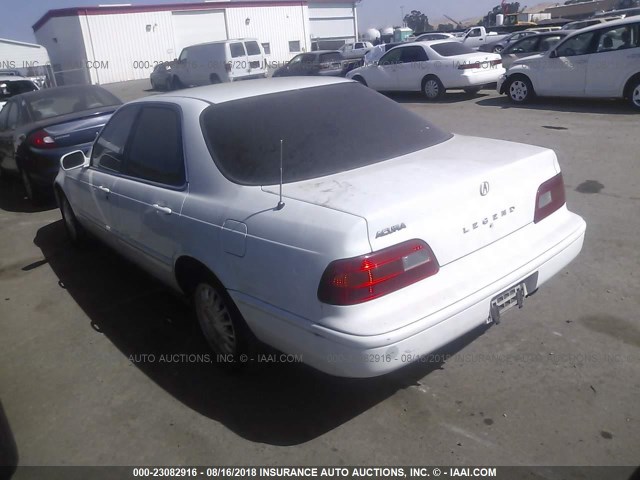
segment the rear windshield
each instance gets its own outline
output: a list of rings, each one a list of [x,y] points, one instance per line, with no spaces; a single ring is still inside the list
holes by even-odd
[[[2,80],[0,83],[0,99],[5,100],[15,95],[28,92],[37,90],[37,88],[33,82],[28,80]]]
[[[336,52],[337,53],[332,53],[324,54],[320,55],[320,57],[319,61],[322,63],[335,62],[339,62],[343,59],[341,54]]]
[[[470,53],[477,53],[469,47],[461,43],[456,41],[441,43],[439,44],[431,45],[431,48],[437,53],[442,56],[447,57],[469,54]]]
[[[253,41],[248,41],[250,42],[245,42],[245,44],[246,50],[248,55],[260,55],[261,53],[260,48],[257,42]]]
[[[122,102],[107,91],[98,87],[70,88],[66,88],[42,90],[35,94],[30,94],[26,101],[33,118],[39,120],[83,111],[106,106],[120,105]]]
[[[231,181],[245,185],[274,185],[280,182],[280,167],[281,139],[283,144],[283,183],[296,182],[338,173],[374,164],[429,147],[449,139],[452,135],[442,131],[423,118],[407,110],[394,101],[358,84],[350,82],[258,96],[210,106],[201,115],[201,126],[211,154],[220,171]]]

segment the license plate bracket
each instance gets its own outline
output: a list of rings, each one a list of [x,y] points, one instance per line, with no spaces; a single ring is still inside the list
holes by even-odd
[[[508,310],[516,306],[519,308],[523,308],[524,299],[527,295],[527,286],[525,282],[521,282],[497,295],[490,301],[490,321],[492,321],[496,324],[499,324],[501,320],[501,315]]]

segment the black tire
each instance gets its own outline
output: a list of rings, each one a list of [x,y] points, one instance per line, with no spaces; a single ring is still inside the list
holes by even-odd
[[[353,80],[356,81],[365,86],[369,86],[368,85],[365,79],[362,77],[358,75],[357,74],[354,78],[353,76]]]
[[[216,75],[211,75],[210,78],[210,83],[213,84],[220,84],[221,82],[220,78]]]
[[[640,111],[640,78],[636,78],[631,84],[629,91],[629,100],[631,105],[636,111]]]
[[[150,80],[152,90],[157,91],[159,90],[157,86],[153,80]]]
[[[35,204],[39,203],[42,199],[42,194],[40,190],[37,185],[35,185],[29,173],[24,169],[20,169],[20,175],[25,194],[29,201]]]
[[[173,76],[170,83],[171,87],[169,88],[172,90],[178,90],[184,88],[183,84],[177,76]]]
[[[424,79],[422,83],[422,91],[424,96],[430,101],[434,101],[442,98],[446,92],[446,90],[444,86],[437,76],[429,76]]]
[[[467,95],[475,95],[481,91],[482,87],[467,87],[469,88],[465,88],[464,91]]]
[[[534,88],[531,82],[527,77],[520,75],[510,78],[506,89],[506,93],[511,101],[516,104],[525,104],[530,102],[535,96]]]
[[[66,233],[71,243],[77,246],[85,245],[87,237],[86,232],[82,226],[78,221],[68,200],[63,192],[58,192],[58,199],[61,212]]]
[[[224,356],[227,360],[218,362],[221,366],[234,368],[245,367],[250,354],[254,351],[257,342],[233,301],[228,294],[226,289],[211,275],[205,276],[196,283],[192,295],[192,303],[195,315],[201,330],[207,342],[213,351],[218,355]]]

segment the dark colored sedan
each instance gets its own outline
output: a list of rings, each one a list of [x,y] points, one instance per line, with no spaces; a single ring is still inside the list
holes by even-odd
[[[96,136],[112,114],[122,103],[119,99],[109,92],[99,86],[68,86],[48,89],[25,93],[11,97],[0,113],[0,171],[19,174],[29,200],[36,201],[45,188],[50,189],[57,174],[61,156],[73,150],[81,150],[88,152]]]
[[[287,64],[279,68],[273,73],[273,77],[298,76],[329,76],[344,77],[346,73],[356,67],[360,61],[345,59],[339,51],[330,51],[326,50],[300,54],[296,56]]]
[[[537,32],[531,31],[524,30],[526,31],[521,31],[515,32],[505,37],[498,41],[484,44],[480,46],[478,50],[483,52],[500,53],[508,46],[512,43],[516,41],[531,35],[535,35]]]
[[[540,33],[524,38],[512,43],[506,48],[501,53],[504,68],[509,68],[517,59],[548,51],[569,34],[569,31],[559,31]]]

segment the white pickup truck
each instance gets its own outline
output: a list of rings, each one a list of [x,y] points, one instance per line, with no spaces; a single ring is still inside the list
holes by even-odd
[[[498,34],[494,32],[488,32],[483,26],[478,26],[467,29],[459,39],[464,44],[473,49],[477,49],[484,44],[489,43],[498,42],[509,34]]]

